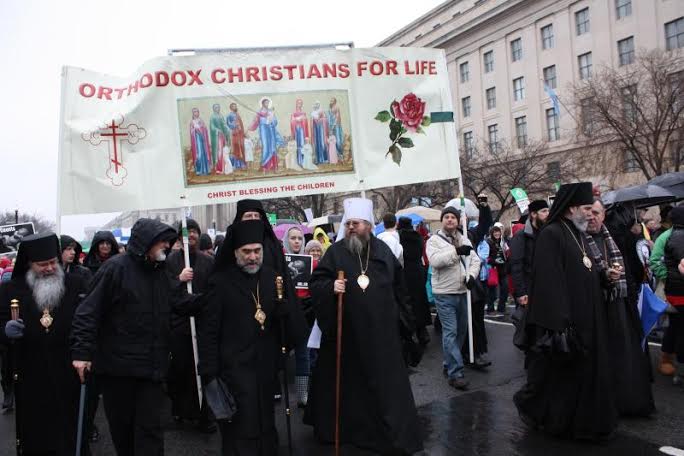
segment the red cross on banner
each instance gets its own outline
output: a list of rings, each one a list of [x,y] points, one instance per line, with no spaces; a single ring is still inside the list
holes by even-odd
[[[82,134],[82,139],[95,146],[99,145],[103,142],[107,142],[108,152],[108,168],[105,174],[111,181],[114,186],[122,186],[128,173],[123,163],[123,143],[126,142],[131,145],[137,144],[138,142],[146,137],[146,130],[133,123],[123,126],[124,119],[121,115],[118,119],[113,119],[97,130]]]

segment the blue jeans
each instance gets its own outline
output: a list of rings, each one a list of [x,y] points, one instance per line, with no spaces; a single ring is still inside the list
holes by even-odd
[[[438,315],[442,325],[442,340],[444,360],[444,364],[447,369],[447,374],[450,379],[464,377],[463,371],[464,367],[461,351],[467,332],[467,295],[465,294],[434,294],[434,299]]]

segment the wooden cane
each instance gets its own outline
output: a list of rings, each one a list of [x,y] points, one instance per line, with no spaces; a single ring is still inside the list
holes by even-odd
[[[20,407],[19,391],[20,387],[20,376],[18,366],[18,352],[17,341],[13,340],[11,344],[10,354],[12,369],[12,376],[14,392],[14,402],[15,430],[16,438],[15,442],[16,450],[16,455],[21,456],[23,453],[22,439],[21,432],[21,421],[20,416],[21,412]],[[10,307],[12,320],[18,320],[20,316],[20,310],[19,301],[16,299],[12,299]]]
[[[335,455],[339,456],[340,452],[340,407],[341,403],[340,399],[341,379],[341,357],[342,341],[343,319],[343,311],[344,303],[343,299],[344,293],[339,293],[337,296],[337,332],[336,355],[336,400],[335,423]],[[338,271],[337,276],[337,280],[344,280],[345,276],[344,271]]]
[[[288,444],[288,455],[293,456],[292,432],[291,427],[291,413],[289,395],[287,365],[289,352],[287,348],[287,339],[285,318],[280,317],[281,339],[281,353],[283,364],[283,373],[282,386],[285,403],[285,409]],[[276,289],[277,299],[280,306],[284,305],[284,282],[282,276],[276,276]]]

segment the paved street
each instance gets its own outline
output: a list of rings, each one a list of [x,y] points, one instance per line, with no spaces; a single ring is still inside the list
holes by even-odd
[[[521,353],[510,344],[513,328],[504,322],[488,322],[487,327],[490,343],[490,352],[494,363],[487,373],[470,371],[471,389],[466,392],[456,392],[447,386],[441,371],[441,350],[438,338],[434,336],[423,362],[411,376],[415,398],[419,409],[426,450],[424,454],[437,456],[446,455],[523,455],[527,456],[602,455],[641,456],[666,454],[658,450],[665,445],[684,449],[684,390],[674,388],[667,379],[656,373],[654,387],[658,411],[654,418],[622,420],[617,438],[608,443],[599,445],[573,442],[549,438],[528,429],[519,421],[511,397],[524,381]],[[166,456],[194,455],[220,455],[218,434],[208,437],[175,427],[169,416],[166,435]],[[310,428],[301,424],[301,411],[297,410],[294,415],[293,430],[297,455],[333,455],[331,448],[319,446],[313,438]],[[0,419],[0,455],[14,455],[13,442],[13,415],[2,415]],[[115,454],[110,443],[106,425],[101,412],[98,419],[103,436],[100,442],[93,445],[93,456],[109,456]],[[349,456],[359,456],[370,454],[346,447],[342,454]],[[652,347],[653,354],[657,353],[657,347]],[[286,435],[281,430],[281,440]],[[284,421],[279,429],[284,430]],[[282,417],[282,407],[278,415]]]

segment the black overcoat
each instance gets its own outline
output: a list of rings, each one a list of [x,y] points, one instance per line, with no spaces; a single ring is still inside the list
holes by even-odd
[[[69,339],[73,314],[85,292],[85,285],[81,277],[69,274],[65,278],[66,291],[59,306],[52,310],[53,322],[47,333],[39,321],[43,313],[38,308],[32,296],[32,292],[23,278],[18,278],[0,286],[0,340],[10,346],[20,376],[15,393],[20,420],[19,424],[24,453],[47,453],[59,456],[74,455],[75,448],[80,381],[71,363]],[[25,324],[24,337],[11,342],[6,337],[4,331],[5,324],[11,319],[11,299],[19,299],[20,317]]]

